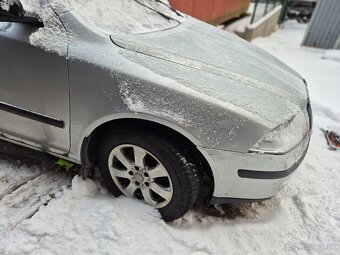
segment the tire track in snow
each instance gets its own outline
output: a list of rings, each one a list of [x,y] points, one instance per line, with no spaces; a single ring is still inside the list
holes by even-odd
[[[8,173],[4,173],[4,171],[0,170],[0,201],[7,195],[24,185],[29,181],[35,178],[40,175],[40,171],[26,171],[24,170],[20,172],[24,172],[24,176],[13,169],[9,169],[11,170],[6,172]]]
[[[55,197],[55,193],[71,184],[72,175],[61,171],[55,165],[52,157],[46,155],[35,151],[0,141],[0,234],[6,232],[13,230],[17,225],[25,220],[30,218],[38,211],[41,206],[47,206],[50,200]]]
[[[19,223],[33,216],[38,211],[41,206],[46,205],[50,200],[54,198],[54,193],[63,187],[70,184],[71,178],[65,174],[46,172],[30,180],[11,193],[4,196],[0,203],[0,232],[9,231],[13,229]]]

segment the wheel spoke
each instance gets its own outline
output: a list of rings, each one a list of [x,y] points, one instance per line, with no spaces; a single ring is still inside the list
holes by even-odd
[[[114,182],[117,187],[125,196],[134,198],[143,199],[145,203],[157,208],[163,208],[171,201],[173,194],[173,186],[171,178],[167,170],[160,160],[147,150],[135,144],[121,144],[113,149],[110,154],[108,160],[109,171]]]
[[[145,201],[148,204],[154,206],[156,205],[156,201],[153,200],[150,193],[150,189],[149,188],[145,188],[141,190]]]
[[[124,155],[120,149],[118,149],[114,154],[121,163],[128,169],[133,165],[129,162],[129,161]]]
[[[147,153],[145,150],[137,146],[134,146],[133,149],[134,151],[135,165],[142,168],[144,167],[144,159]]]
[[[131,183],[124,189],[127,194],[131,197],[135,196],[134,195],[135,190],[136,192],[137,187],[133,182],[129,182]]]
[[[129,179],[130,178],[130,174],[129,176],[128,171],[124,170],[119,170],[112,167],[109,168],[111,175],[116,177]]]
[[[151,190],[152,190],[157,194],[166,200],[169,200],[171,197],[171,193],[170,188],[166,188],[162,187],[155,183],[152,183],[151,187],[150,185]]]
[[[160,164],[159,164],[153,169],[148,170],[148,172],[147,172],[150,177],[150,178],[154,179],[155,178],[164,177],[168,177],[168,174],[164,166]]]

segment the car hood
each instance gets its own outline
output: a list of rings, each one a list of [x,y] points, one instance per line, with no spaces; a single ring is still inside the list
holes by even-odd
[[[112,35],[111,38],[114,43],[120,47],[143,54],[179,64],[183,66],[189,67],[220,76],[274,94],[302,107],[306,106],[307,92],[302,77],[286,65],[269,54],[242,39],[234,35],[217,28],[190,18],[188,18],[184,23],[177,27],[172,29],[153,33],[130,35]]]

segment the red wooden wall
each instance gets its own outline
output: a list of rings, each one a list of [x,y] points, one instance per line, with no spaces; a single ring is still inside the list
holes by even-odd
[[[170,4],[176,9],[180,10],[182,12],[204,21],[211,23],[216,25],[223,22],[238,16],[246,12],[250,4],[250,0],[169,0]]]

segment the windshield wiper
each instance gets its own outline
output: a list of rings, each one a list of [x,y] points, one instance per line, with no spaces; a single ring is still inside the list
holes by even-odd
[[[179,12],[172,7],[161,0],[154,0],[157,2],[162,4],[166,6],[175,13],[179,16],[183,18],[185,17]]]
[[[139,0],[135,0],[136,2],[145,7],[157,13],[168,20],[174,20],[178,22],[180,22],[180,21],[162,12],[161,12],[154,8],[148,5],[143,2],[142,2]],[[170,8],[172,10],[173,10],[172,7],[169,6],[163,2],[159,0],[155,0],[155,1],[163,4]],[[182,17],[184,16],[180,15],[177,11],[174,11],[177,15]]]

